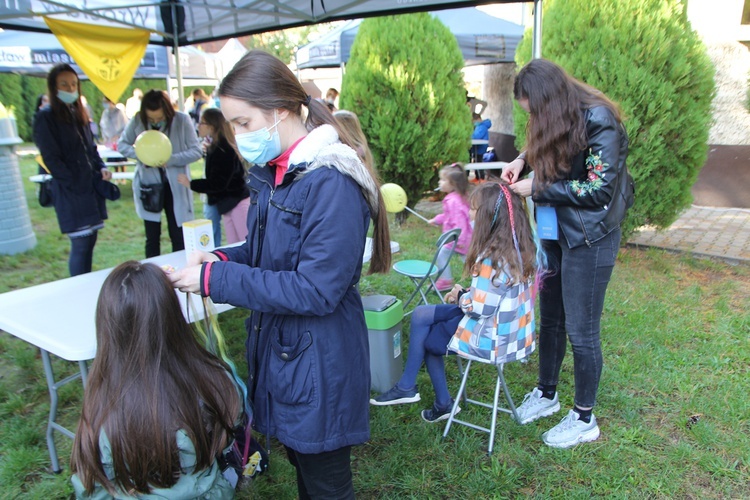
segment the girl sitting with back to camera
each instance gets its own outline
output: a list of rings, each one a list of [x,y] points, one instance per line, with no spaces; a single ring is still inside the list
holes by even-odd
[[[97,350],[87,381],[82,412],[73,447],[71,462],[72,480],[77,498],[233,498],[235,489],[222,474],[217,458],[232,444],[232,430],[241,415],[243,405],[238,387],[231,377],[229,367],[199,344],[184,317],[176,294],[163,270],[153,264],[131,261],[118,265],[103,283],[96,309]]]
[[[432,408],[423,410],[420,415],[427,423],[448,419],[454,402],[449,393],[445,374],[443,357],[447,351],[447,345],[463,318],[471,313],[472,304],[483,294],[480,301],[487,305],[491,304],[491,297],[502,297],[512,284],[533,280],[539,269],[538,246],[522,199],[504,184],[486,183],[479,186],[471,195],[470,217],[475,226],[464,269],[465,273],[472,275],[471,287],[465,290],[458,283],[445,296],[446,304],[418,306],[413,312],[411,320],[408,353],[403,375],[393,388],[370,401],[371,405],[382,406],[418,402],[421,398],[416,383],[417,375],[424,361],[435,392],[435,400]],[[514,359],[522,359],[534,349],[534,342],[527,342],[521,352],[515,354]],[[518,242],[517,251],[512,238],[512,226],[514,224]],[[515,343],[515,339],[508,338],[508,344]]]

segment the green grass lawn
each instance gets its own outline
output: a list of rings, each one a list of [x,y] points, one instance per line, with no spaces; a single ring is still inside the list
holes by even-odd
[[[560,386],[563,413],[525,426],[516,425],[507,415],[500,415],[494,455],[486,455],[487,435],[456,425],[446,440],[441,440],[443,425],[423,423],[418,411],[431,405],[433,395],[428,376],[422,372],[419,381],[423,402],[411,405],[370,408],[371,441],[353,449],[354,486],[360,498],[508,498],[512,497],[717,498],[750,498],[750,404],[747,399],[750,377],[750,268],[659,251],[624,248],[620,253],[606,301],[602,329],[605,365],[596,413],[602,433],[600,440],[564,451],[543,446],[540,436],[572,406],[573,380],[571,353],[563,364]],[[49,399],[38,349],[0,331],[0,498],[67,498],[71,493],[67,463],[72,441],[59,435],[56,440],[64,470],[59,476],[51,473],[45,438]],[[59,233],[53,209],[38,207],[33,185],[25,179],[36,171],[32,160],[22,159],[21,168],[38,246],[26,254],[0,257],[3,276],[0,292],[67,277],[68,239]],[[110,217],[95,246],[94,269],[109,268],[124,260],[144,258],[143,225],[134,213],[130,183],[121,186],[122,199],[109,205]],[[238,498],[296,498],[295,474],[278,443],[272,440],[271,470],[238,494]],[[403,251],[394,258],[430,258],[438,231],[412,216],[401,228],[392,223],[392,239],[399,242]],[[246,370],[243,353],[245,311],[233,310],[220,315],[220,323],[241,372]],[[527,364],[515,363],[506,366],[506,379],[517,404],[535,383],[538,357],[534,353]],[[404,299],[411,290],[408,280],[393,273],[362,278],[362,294],[386,293]],[[60,391],[60,421],[69,428],[75,428],[82,397],[81,385],[73,382]],[[471,396],[490,395],[495,383],[491,367],[474,365]],[[77,365],[57,359],[52,362],[57,377],[75,373]],[[464,407],[463,415],[487,425],[490,417],[486,410]],[[459,384],[456,364],[446,363],[451,390],[456,392]],[[202,164],[193,164],[193,175],[202,175]],[[404,321],[404,340],[408,349],[408,320]],[[162,251],[170,249],[165,227]],[[460,262],[454,261],[454,275],[460,274]],[[202,211],[196,196],[196,214]]]

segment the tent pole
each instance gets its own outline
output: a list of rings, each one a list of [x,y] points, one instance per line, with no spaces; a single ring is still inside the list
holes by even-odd
[[[182,74],[179,52],[179,29],[177,21],[176,5],[175,2],[170,2],[170,6],[172,14],[173,26],[173,54],[175,58],[175,66],[178,91],[178,107],[179,111],[184,112],[184,94]]]
[[[532,58],[537,59],[542,57],[542,49],[541,45],[542,39],[542,0],[534,0],[534,10],[532,46]]]

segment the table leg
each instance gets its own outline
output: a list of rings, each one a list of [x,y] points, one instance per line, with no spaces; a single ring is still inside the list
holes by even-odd
[[[40,349],[50,396],[50,410],[46,436],[48,448],[50,454],[52,469],[54,473],[60,473],[61,471],[58,460],[56,447],[54,441],[54,427],[58,402],[57,393],[57,388],[55,382],[49,353],[43,349]]]
[[[80,378],[85,386],[87,374],[87,366],[86,361],[79,361],[79,366],[80,372],[67,377],[57,382],[55,380],[50,357],[48,352],[40,348],[50,397],[50,410],[46,435],[47,443],[51,461],[52,471],[57,474],[61,472],[56,446],[54,440],[54,431],[57,431],[71,438],[75,437],[74,433],[57,423],[56,418],[58,402],[58,389],[73,380]]]

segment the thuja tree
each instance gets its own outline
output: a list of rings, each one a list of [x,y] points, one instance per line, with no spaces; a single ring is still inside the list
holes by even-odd
[[[463,59],[455,38],[440,21],[425,13],[365,19],[352,46],[350,59],[343,79],[340,103],[342,108],[354,111],[359,117],[373,153],[378,171],[384,182],[393,182],[403,186],[412,208],[428,188],[434,187],[439,166],[446,163],[467,160],[472,128],[470,112],[465,103],[465,94],[462,75]]]
[[[688,22],[683,2],[676,0],[551,0],[545,2],[542,56],[561,65],[573,76],[599,89],[621,106],[630,142],[628,167],[636,181],[636,200],[623,227],[625,236],[644,223],[667,228],[692,201],[691,188],[707,157],[707,142],[711,119],[711,102],[714,95],[713,67],[700,40]],[[518,148],[523,146],[527,116],[517,105],[514,113]],[[531,36],[528,31],[516,55],[519,67],[531,60]]]

